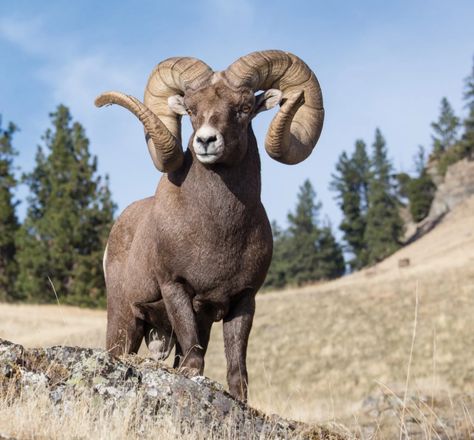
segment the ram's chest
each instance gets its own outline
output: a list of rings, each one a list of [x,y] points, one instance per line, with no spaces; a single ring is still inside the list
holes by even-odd
[[[173,230],[172,234],[165,233],[165,239],[159,252],[166,251],[162,256],[166,261],[166,265],[172,276],[184,278],[192,287],[196,294],[216,291],[239,291],[260,284],[260,279],[268,266],[271,255],[271,234],[265,214],[263,210],[251,213],[241,212],[223,212],[213,216],[182,216],[167,227],[166,231]]]

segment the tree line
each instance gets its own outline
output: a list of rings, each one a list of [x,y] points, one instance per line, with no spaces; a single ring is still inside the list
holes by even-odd
[[[393,253],[403,245],[404,222],[401,215],[402,208],[407,208],[415,222],[421,221],[428,215],[436,188],[432,176],[444,176],[449,165],[465,158],[474,160],[474,63],[471,73],[465,80],[464,99],[468,114],[462,119],[456,115],[447,98],[443,97],[441,101],[438,120],[431,124],[432,142],[430,154],[426,154],[425,149],[420,145],[414,159],[414,172],[410,174],[405,172],[396,172],[390,159],[386,141],[381,131],[377,127],[369,152],[365,140],[357,139],[351,153],[344,151],[338,158],[330,185],[342,213],[342,221],[339,227],[342,234],[342,243],[337,243],[327,222],[323,224],[319,221],[321,204],[317,202],[310,181],[306,181],[300,189],[295,212],[288,214],[288,228],[282,229],[273,222],[274,240],[274,256],[265,284],[266,288],[276,288],[288,285],[301,285],[340,276],[345,270],[354,271],[377,263]]]
[[[34,170],[23,174],[18,181],[15,177],[13,160],[17,153],[13,145],[13,138],[18,129],[12,122],[3,129],[0,119],[0,301],[24,301],[42,303],[55,302],[58,296],[62,303],[93,307],[105,305],[104,283],[101,261],[107,238],[113,219],[116,206],[112,199],[107,175],[104,179],[97,173],[97,158],[90,153],[88,140],[82,125],[73,120],[67,107],[61,105],[50,115],[51,125],[42,137],[42,144],[37,148]],[[14,201],[14,189],[21,182],[29,187],[26,216],[21,225],[16,214],[17,201]]]
[[[84,127],[73,119],[67,106],[60,105],[50,114],[51,125],[45,132],[37,149],[33,170],[16,177],[14,138],[19,128],[13,123],[3,125],[0,117],[0,301],[53,302],[60,298],[61,303],[95,307],[105,306],[105,289],[102,270],[102,256],[116,209],[110,190],[108,177],[100,176],[97,169],[97,157],[91,154]],[[414,157],[414,173],[396,172],[390,159],[387,144],[381,130],[377,128],[369,150],[364,140],[356,140],[353,151],[342,153],[337,161],[330,185],[343,215],[339,228],[342,234],[342,241],[338,243],[329,221],[322,219],[322,206],[309,179],[300,186],[295,209],[288,214],[286,228],[281,228],[276,222],[272,223],[274,239],[274,254],[264,288],[279,288],[289,285],[300,285],[338,277],[349,271],[357,270],[382,260],[401,247],[404,225],[400,213],[403,207],[407,208],[416,222],[428,215],[435,189],[432,178],[433,172],[442,176],[450,164],[465,158],[474,159],[474,66],[465,82],[464,97],[468,112],[464,119],[456,116],[448,100],[441,99],[439,119],[432,123],[432,143],[429,155],[422,146]],[[15,191],[19,184],[25,184],[30,191],[26,201],[26,216],[21,223],[18,218]]]

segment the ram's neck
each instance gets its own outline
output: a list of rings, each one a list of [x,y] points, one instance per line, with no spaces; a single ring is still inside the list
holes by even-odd
[[[253,131],[249,129],[248,150],[243,160],[235,166],[217,165],[210,167],[205,166],[193,158],[189,150],[185,153],[185,165],[181,171],[168,176],[169,180],[179,187],[180,198],[184,202],[199,206],[203,211],[218,215],[222,214],[226,216],[232,213],[236,215],[240,213],[251,211],[260,207],[261,182],[260,171],[260,160],[256,140]]]

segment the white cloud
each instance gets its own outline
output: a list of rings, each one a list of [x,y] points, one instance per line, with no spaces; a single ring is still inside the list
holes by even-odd
[[[122,109],[105,110],[94,108],[94,99],[100,93],[107,90],[118,90],[141,98],[147,78],[144,66],[139,62],[126,62],[126,53],[120,53],[121,59],[106,48],[96,47],[83,47],[75,41],[73,36],[57,38],[49,29],[45,20],[10,17],[0,19],[0,39],[6,40],[23,52],[35,58],[33,76],[38,81],[27,85],[32,90],[25,90],[25,97],[40,87],[47,91],[45,100],[50,111],[59,103],[67,105],[71,110],[74,119],[80,121],[85,127],[91,142],[92,152],[98,155],[101,171],[109,173],[112,177],[112,189],[122,207],[135,199],[152,192],[158,177],[149,159],[141,125],[129,113]],[[135,165],[128,168],[128,179],[120,179],[129,163]],[[35,115],[43,121],[46,115]],[[134,184],[130,186],[129,179],[135,179]]]
[[[54,102],[63,102],[73,108],[81,118],[88,118],[95,97],[100,93],[106,90],[120,90],[130,93],[139,94],[139,85],[144,83],[143,77],[140,81],[133,81],[141,75],[125,66],[115,65],[103,55],[96,53],[94,54],[82,54],[59,61],[55,61],[45,64],[38,73],[39,78],[50,87]]]
[[[44,46],[43,41],[39,38],[43,24],[43,20],[38,17],[27,19],[18,19],[11,17],[2,17],[0,20],[0,36],[10,42],[14,44],[24,51],[30,54],[42,54],[44,51]]]
[[[2,17],[0,21],[0,36],[16,46],[27,54],[34,55],[39,59],[39,67],[36,73],[37,78],[50,89],[52,99],[56,102],[63,102],[81,111],[89,107],[96,94],[104,90],[116,88],[132,92],[137,91],[137,79],[143,75],[138,74],[138,69],[134,69],[128,64],[121,62],[117,65],[112,57],[104,51],[99,49],[80,48],[73,37],[64,38],[63,34],[60,39],[49,32],[45,21],[40,18],[28,18]],[[143,77],[139,83],[144,83]]]

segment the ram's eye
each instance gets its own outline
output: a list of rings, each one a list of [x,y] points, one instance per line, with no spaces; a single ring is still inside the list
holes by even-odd
[[[251,106],[247,104],[243,105],[240,109],[240,112],[246,114],[250,112],[251,110]]]
[[[189,116],[192,116],[193,112],[188,108],[187,107],[186,111]]]

